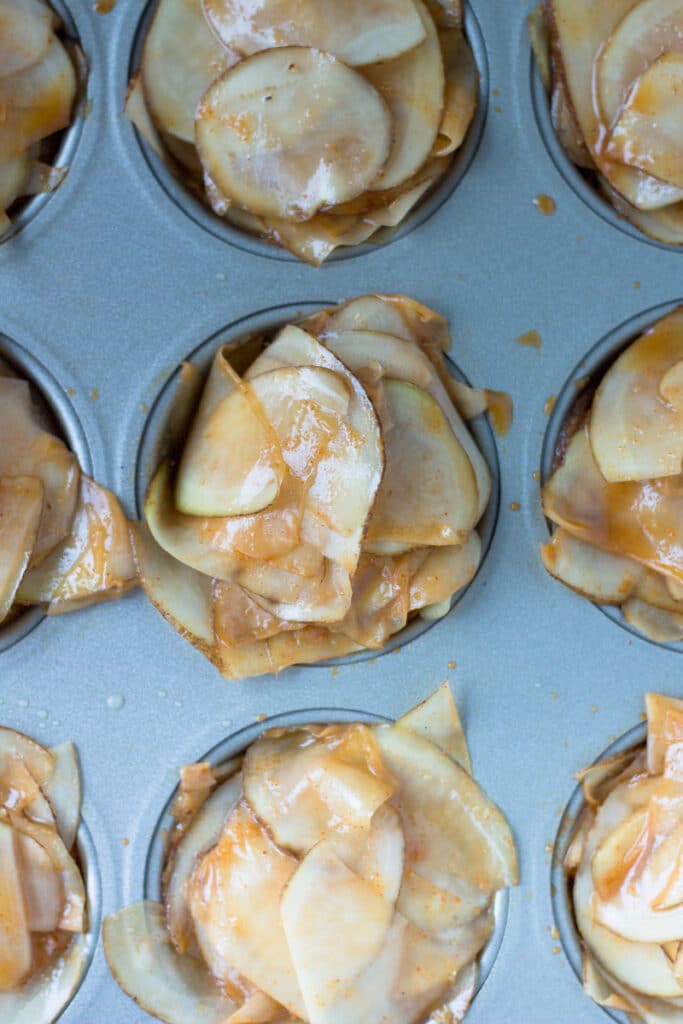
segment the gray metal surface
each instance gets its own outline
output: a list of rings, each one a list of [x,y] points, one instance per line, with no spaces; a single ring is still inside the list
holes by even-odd
[[[94,12],[91,0],[67,0],[91,68],[89,114],[84,122],[68,180],[14,238],[0,246],[0,329],[46,370],[41,382],[64,420],[73,423],[96,478],[120,494],[129,515],[135,515],[138,447],[148,413],[178,362],[224,326],[274,306],[334,300],[370,291],[404,292],[448,315],[452,325],[454,361],[471,382],[510,391],[516,402],[515,426],[498,444],[501,474],[501,509],[490,553],[477,579],[451,615],[398,652],[344,667],[289,670],[280,677],[229,685],[163,621],[140,593],[69,616],[46,620],[0,655],[0,720],[52,744],[73,737],[81,754],[86,793],[83,813],[97,854],[103,914],[143,895],[149,846],[181,764],[193,760],[260,716],[325,707],[394,717],[449,677],[465,720],[477,777],[507,813],[518,839],[523,878],[511,898],[500,951],[469,1015],[470,1024],[596,1024],[609,1018],[585,997],[553,931],[549,849],[574,786],[572,774],[638,721],[645,689],[683,690],[683,659],[630,633],[544,575],[536,549],[547,534],[537,494],[548,397],[560,394],[573,369],[599,340],[643,311],[683,297],[683,255],[634,236],[586,202],[546,148],[535,111],[524,5],[473,0],[489,63],[489,108],[481,142],[466,175],[436,213],[392,243],[319,269],[236,247],[192,220],[162,189],[121,111],[141,3],[123,0],[105,17]],[[64,1024],[140,1024],[148,1018],[120,993],[106,970],[100,944],[84,984],[63,1017]],[[537,194],[549,194],[558,203],[555,215],[543,218],[532,202]],[[519,346],[514,339],[531,328],[541,333],[542,349]]]

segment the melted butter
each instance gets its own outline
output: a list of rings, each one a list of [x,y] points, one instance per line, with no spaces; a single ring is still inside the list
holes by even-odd
[[[543,216],[552,216],[556,210],[556,202],[551,196],[544,194],[540,194],[535,196],[533,201],[536,208]]]
[[[512,400],[509,395],[503,392],[487,392],[487,407],[493,428],[497,435],[502,437],[507,435],[512,425],[513,419],[513,405]]]

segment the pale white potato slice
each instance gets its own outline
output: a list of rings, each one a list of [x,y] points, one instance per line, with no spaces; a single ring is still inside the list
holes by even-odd
[[[214,587],[213,605],[214,619],[214,630],[217,647],[229,658],[233,649],[260,641],[265,641],[284,630],[294,630],[298,624],[288,622],[275,616],[258,604],[252,595],[237,583],[216,580]]]
[[[652,774],[662,774],[665,768],[666,752],[671,743],[683,738],[683,700],[648,691],[645,697],[647,720],[647,770]]]
[[[323,311],[324,319],[318,328],[311,326],[311,333],[315,334],[327,344],[327,336],[353,331],[374,332],[384,335],[390,335],[408,342],[414,342],[414,337],[398,307],[386,301],[380,295],[366,295],[352,300],[330,311]],[[319,314],[314,314],[312,320],[314,325]]]
[[[387,466],[368,525],[364,546],[371,553],[376,542],[394,542],[413,546],[458,544],[465,540],[477,521],[477,488],[473,470],[466,452],[456,437],[439,405],[427,392],[405,381],[387,379],[383,385],[390,426],[384,430]]]
[[[669,643],[683,640],[683,614],[667,611],[653,606],[636,598],[630,598],[622,607],[622,612],[627,622],[650,639],[657,643]]]
[[[679,53],[667,52],[659,58],[639,77],[629,93],[612,132],[607,147],[608,154],[616,160],[637,168],[679,188],[683,188],[683,88],[683,50]],[[681,5],[681,21],[683,25],[683,5]]]
[[[419,170],[431,153],[443,117],[445,80],[443,59],[438,35],[432,19],[421,0],[414,0],[425,32],[424,42],[393,60],[368,65],[364,70],[365,77],[374,85],[386,102],[392,117],[393,139],[390,154],[378,177],[370,185],[371,190],[391,189],[403,183]]]
[[[218,984],[199,960],[177,954],[170,941],[161,904],[146,901],[131,905],[107,917],[103,924],[103,945],[109,967],[118,985],[145,1011],[168,1024],[186,1024],[191,1021],[201,1024],[224,1024],[236,1008],[235,1003],[222,993]]]
[[[400,816],[394,808],[384,803],[374,812],[369,829],[353,829],[346,832],[340,832],[323,841],[332,849],[334,853],[355,875],[369,883],[374,892],[393,904],[397,901],[402,879],[405,847]]]
[[[656,571],[683,582],[683,567],[680,556],[683,542],[680,532],[683,528],[683,499],[677,492],[674,478],[639,482],[606,483],[593,458],[587,428],[578,431],[570,441],[563,461],[544,486],[542,496],[545,515],[578,539],[614,554],[627,556]]]
[[[667,374],[683,360],[683,309],[679,308],[649,329],[623,352],[608,369],[595,395],[591,412],[589,434],[594,458],[604,478],[610,482],[637,481],[680,474],[683,467],[683,403],[678,407],[663,399],[659,388]]]
[[[551,117],[554,129],[563,148],[572,161],[580,167],[588,169],[594,169],[594,163],[581,134],[567,93],[567,89],[562,78],[558,77],[554,85],[551,98]]]
[[[175,504],[178,511],[194,516],[237,516],[258,512],[274,502],[279,492],[286,470],[278,438],[251,386],[236,375],[222,348],[216,354],[202,396],[201,402],[184,447],[175,485]]]
[[[81,776],[77,749],[71,741],[49,749],[54,758],[54,768],[51,774],[41,786],[43,792],[53,811],[57,828],[66,848],[72,850],[75,842],[81,814]]]
[[[425,38],[425,31],[413,0],[346,0],[342,18],[336,0],[268,0],[209,0],[203,0],[206,16],[217,36],[227,46],[234,47],[246,55],[270,48],[295,45],[308,46],[331,52],[350,65],[365,65],[393,58],[417,46]]]
[[[405,728],[435,744],[457,762],[471,775],[471,762],[464,732],[458,711],[448,682],[444,682],[432,695],[396,721],[396,727]]]
[[[683,202],[678,202],[660,209],[647,211],[640,210],[624,200],[622,196],[609,186],[606,181],[600,183],[603,190],[620,214],[646,235],[665,244],[677,246],[683,245]]]
[[[629,558],[609,553],[578,539],[562,527],[553,532],[551,540],[540,548],[543,565],[552,576],[584,597],[601,604],[620,605],[631,595],[640,579],[645,573],[643,566]]]
[[[655,572],[646,570],[642,575],[631,596],[635,597],[648,604],[666,611],[677,613],[683,613],[683,602],[677,598],[671,597],[671,587],[677,588],[676,582],[670,578]]]
[[[71,854],[66,848],[62,839],[52,824],[41,824],[28,817],[9,811],[8,816],[13,827],[16,831],[38,843],[49,857],[56,872],[60,875],[64,895],[58,927],[64,931],[82,933],[86,930],[86,894],[84,882],[79,868]]]
[[[292,1020],[291,1015],[279,1004],[270,998],[267,994],[260,991],[256,991],[249,995],[241,1007],[227,1020],[224,1024],[280,1024],[291,1024]]]
[[[47,5],[31,0],[0,0],[0,78],[4,78],[26,70],[39,62],[46,55],[52,36],[52,15]]]
[[[470,46],[461,29],[440,29],[439,35],[445,78],[444,109],[433,151],[433,156],[443,156],[450,155],[462,145],[477,108],[479,88],[479,72]]]
[[[191,877],[200,858],[217,844],[226,821],[242,795],[241,775],[237,772],[214,791],[194,817],[186,831],[176,846],[171,864],[171,872],[164,890],[164,900],[166,912],[166,924],[173,944],[180,955],[190,952],[193,942],[193,924],[188,902],[188,891]]]
[[[262,824],[254,817],[247,804],[242,800],[227,819],[218,843],[199,863],[188,887],[189,904],[200,948],[215,977],[228,979],[234,969],[299,1017],[305,1014],[304,1003],[292,962],[280,915],[280,906],[284,891],[298,867],[297,859],[277,847]]]
[[[480,536],[473,530],[462,545],[442,547],[431,549],[411,580],[409,598],[411,611],[417,610],[439,605],[446,601],[449,605],[453,596],[473,579],[481,561],[482,547]]]
[[[9,728],[0,726],[0,769],[5,772],[9,761],[18,758],[24,765],[37,784],[42,787],[55,769],[55,757],[49,750],[43,747],[30,737]]]
[[[391,116],[379,93],[364,77],[330,54],[302,47],[285,47],[256,53],[226,72],[208,90],[198,106],[196,121],[196,143],[204,167],[226,197],[254,214],[297,221],[311,218],[319,210],[354,198],[366,190],[387,163],[391,145]]]
[[[187,566],[165,551],[155,540],[145,523],[136,523],[131,525],[131,536],[140,583],[147,596],[154,606],[182,637],[186,639],[211,659],[213,655],[214,642],[212,601],[213,597],[213,579]]]
[[[277,730],[269,731],[248,749],[243,766],[243,782],[246,799],[280,845],[304,854],[324,836],[341,826],[368,829],[375,811],[393,794],[395,786],[384,768],[374,735],[366,726],[357,725],[352,728],[337,726],[313,726],[283,733]]]
[[[0,478],[0,624],[11,610],[17,590],[28,565],[38,534],[43,505],[43,486],[39,477],[27,476]]]
[[[214,80],[236,61],[237,57],[220,44],[210,28],[203,13],[201,0],[160,0],[156,7],[154,16],[146,37],[142,55],[141,70],[146,100],[151,114],[161,129],[180,139],[194,144],[194,123],[196,108],[203,95]]]
[[[86,476],[81,474],[79,501],[69,536],[40,563],[25,574],[17,591],[17,602],[27,604],[47,604],[49,614],[68,610],[73,602],[83,603],[117,597],[136,582],[137,574],[130,539],[128,525],[118,500],[112,493]]]
[[[18,860],[20,867],[21,885],[26,908],[27,925],[31,933],[49,933],[57,930],[62,913],[64,895],[61,877],[55,868],[48,854],[35,840],[28,836],[17,834]]]
[[[49,966],[38,974],[28,978],[18,990],[0,993],[0,1024],[53,1024],[73,996],[79,985],[86,968],[88,947],[86,937],[78,935],[73,938],[68,948],[59,961],[59,970],[54,970]]]
[[[269,218],[256,225],[252,225],[249,229],[269,239],[308,263],[318,267],[339,247],[364,244],[378,229],[376,225],[365,220],[361,214],[351,214],[343,216],[332,213],[317,213],[311,219],[301,222],[288,221],[281,218]],[[232,220],[238,208],[232,207],[223,215]]]
[[[344,618],[351,604],[352,596],[351,578],[346,567],[328,559],[323,559],[321,578],[306,578],[272,565],[253,563],[242,568],[236,575],[236,581],[271,615],[291,623],[335,623]]]
[[[411,868],[436,885],[449,891],[450,883],[462,883],[481,894],[490,894],[498,889],[517,883],[517,861],[514,842],[509,826],[501,812],[463,768],[429,741],[399,726],[378,726],[373,729],[383,762],[399,785],[391,800],[401,814],[406,842],[406,869]]]
[[[374,362],[380,363],[384,376],[406,380],[426,390],[430,387],[436,374],[430,362],[413,342],[368,329],[347,329],[333,330],[332,318],[321,338],[326,347],[336,354],[352,372],[356,373]]]
[[[606,125],[611,129],[628,98],[629,91],[643,71],[665,52],[683,53],[683,4],[678,0],[640,0],[636,3],[630,3],[605,43],[598,59],[595,82],[600,110]]]
[[[79,495],[80,470],[76,459],[61,440],[46,432],[39,423],[32,405],[29,386],[25,381],[4,376],[0,381],[0,434],[4,442],[0,452],[0,477],[33,476],[40,478],[44,489],[43,509],[38,533],[29,563],[34,566],[47,556],[57,544],[64,540],[72,526]]]
[[[0,822],[0,994],[19,986],[31,969],[33,959],[30,935],[28,925],[26,905],[21,882],[21,869],[17,835],[12,827],[4,821]]]
[[[551,43],[548,28],[548,24],[545,14],[544,3],[540,2],[537,6],[533,8],[527,17],[527,28],[530,42],[535,62],[547,92],[551,93],[553,86],[553,74],[551,66]]]
[[[65,127],[70,123],[76,92],[76,76],[73,64],[61,42],[53,35],[43,59],[38,63],[22,71],[7,77],[0,77],[0,105],[6,113],[0,125],[0,161],[13,158],[35,143]]]
[[[172,497],[171,466],[163,462],[153,479],[145,499],[145,519],[155,540],[166,552],[182,563],[208,576],[229,581],[253,559],[271,560],[293,550],[299,544],[303,499],[301,483],[291,473],[286,477],[276,501],[262,512],[244,516],[206,517],[181,514],[174,509]]]

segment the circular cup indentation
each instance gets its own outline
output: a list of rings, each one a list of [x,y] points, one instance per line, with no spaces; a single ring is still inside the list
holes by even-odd
[[[172,422],[174,400],[181,371],[179,366],[164,384],[150,411],[142,433],[137,458],[135,479],[137,514],[142,519],[145,493],[154,473],[162,461],[172,454],[167,448],[168,426]],[[319,310],[333,306],[334,302],[305,302],[268,309],[245,317],[218,331],[189,354],[185,361],[195,364],[206,376],[217,348],[240,337],[262,332],[267,333]],[[485,512],[477,527],[482,541],[482,554],[477,573],[481,571],[491,546],[497,523],[500,500],[500,472],[497,447],[493,431],[486,416],[480,416],[466,424],[490,469],[492,484],[491,495]],[[411,620],[403,630],[391,637],[385,646],[378,650],[366,650],[342,657],[308,665],[307,668],[327,668],[375,659],[406,645],[424,634],[450,615],[472,585],[473,581],[456,594],[449,612],[443,619],[425,620],[418,616]],[[465,384],[470,383],[453,361],[446,357],[448,369],[454,378]]]
[[[555,923],[563,950],[580,984],[583,985],[582,963],[583,959],[583,942],[577,928],[573,907],[571,886],[563,867],[564,861],[579,817],[585,805],[580,783],[574,790],[561,819],[553,849],[551,876],[551,899]],[[596,758],[595,764],[613,756],[641,746],[646,741],[646,724],[642,723],[630,730],[612,744]],[[630,1024],[629,1018],[623,1013],[601,1006],[605,1014],[620,1024]]]
[[[10,365],[19,377],[30,383],[32,397],[44,420],[46,428],[63,439],[76,456],[83,471],[90,474],[93,470],[86,436],[76,412],[63,389],[45,366],[14,340],[0,332],[0,358]],[[45,618],[42,608],[32,607],[16,614],[6,625],[0,625],[0,653],[7,650],[30,633]]]
[[[390,723],[391,719],[381,715],[355,710],[332,708],[313,708],[292,711],[270,717],[263,721],[250,724],[219,743],[197,760],[216,766],[226,762],[245,751],[267,729],[279,727],[288,728],[309,724],[328,724],[361,722],[368,725]],[[174,790],[168,799],[154,828],[147,854],[144,871],[144,898],[158,902],[161,897],[165,839],[174,823],[170,812],[177,790]],[[494,902],[495,923],[493,932],[487,944],[480,954],[476,993],[480,992],[491,971],[502,944],[509,911],[509,890],[501,890],[496,895]]]
[[[589,208],[604,221],[630,237],[658,248],[673,252],[683,252],[683,246],[671,245],[648,236],[619,213],[591,180],[591,172],[581,169],[570,159],[559,140],[552,122],[549,97],[537,67],[533,52],[531,52],[529,82],[532,106],[537,127],[543,142],[553,162],[564,181],[583,202]]]
[[[573,369],[557,398],[547,426],[542,449],[540,473],[542,485],[546,483],[555,467],[557,446],[565,423],[581,401],[591,397],[595,388],[609,367],[626,347],[659,320],[681,305],[681,299],[649,309],[635,316],[617,327],[597,342]],[[657,643],[634,628],[624,619],[618,607],[594,604],[604,615],[634,636],[655,646],[683,653],[683,642],[673,643]],[[548,520],[549,533],[553,527]]]
[[[466,1],[464,13],[465,33],[472,49],[479,72],[479,93],[477,109],[464,142],[454,156],[446,174],[396,229],[383,229],[374,236],[372,240],[357,246],[339,248],[328,257],[327,263],[353,258],[375,251],[380,245],[403,238],[435,214],[450,196],[469,169],[477,153],[486,121],[489,91],[489,70],[487,53],[482,29],[470,5]],[[217,238],[251,254],[282,261],[301,262],[295,255],[265,240],[235,227],[215,214],[183,184],[180,178],[136,130],[135,138],[147,167],[169,199],[196,224]],[[151,0],[144,9],[136,31],[129,64],[129,79],[139,69],[144,41],[156,7],[156,0]]]
[[[81,138],[88,102],[88,79],[89,69],[85,67],[86,80],[79,85],[79,90],[70,125],[57,134],[54,139],[48,140],[50,147],[49,161],[54,167],[72,166]],[[33,220],[60,189],[53,192],[40,194],[29,198],[20,198],[11,209],[11,226],[7,232],[0,237],[0,245],[14,238]],[[73,15],[64,0],[47,0],[59,17],[63,26],[59,33],[59,37],[79,46],[79,34]]]

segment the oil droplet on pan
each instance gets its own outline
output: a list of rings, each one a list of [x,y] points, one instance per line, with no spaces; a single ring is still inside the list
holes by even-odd
[[[515,338],[516,342],[521,346],[539,349],[542,347],[542,339],[540,333],[535,330],[530,330]]]
[[[550,415],[554,408],[556,401],[556,395],[552,395],[547,398],[543,408],[544,415]]]
[[[543,216],[550,216],[554,214],[556,210],[556,202],[551,196],[544,194],[540,194],[535,196],[533,201],[536,208]]]
[[[109,709],[115,710],[119,710],[124,707],[125,701],[125,697],[121,694],[111,694],[107,699],[107,705]]]
[[[521,507],[520,503],[516,501],[512,501],[509,506],[511,511],[519,511]]]

